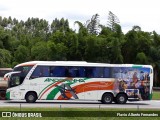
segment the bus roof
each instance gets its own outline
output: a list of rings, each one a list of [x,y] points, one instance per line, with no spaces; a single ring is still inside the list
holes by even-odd
[[[130,67],[139,68],[144,67],[151,68],[152,70],[152,66],[150,65],[145,65],[129,64],[117,64],[101,63],[94,63],[83,61],[28,61],[30,62],[26,62],[16,65],[15,67],[23,66],[27,66],[42,65],[54,65],[58,66],[56,65],[61,66],[92,66],[107,67]]]

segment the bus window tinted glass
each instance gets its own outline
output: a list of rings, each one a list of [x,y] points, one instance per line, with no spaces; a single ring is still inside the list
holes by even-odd
[[[98,67],[94,68],[94,77],[97,78],[103,78],[104,77],[103,72],[104,74],[103,70],[104,72],[104,68],[102,67]]]
[[[79,77],[85,77],[85,68],[83,67],[79,67]]]
[[[22,75],[25,76],[26,76],[33,66],[21,66],[14,68],[13,71],[21,71]]]
[[[110,69],[111,68],[106,68],[105,66],[104,71],[104,78],[110,78],[111,77],[110,72],[111,74]]]
[[[111,77],[110,74],[110,68],[98,67],[87,67],[71,66],[37,66],[32,75],[31,76],[32,80],[33,78],[42,77],[76,77],[83,78],[81,77],[96,78],[107,78]]]
[[[72,67],[68,66],[70,67],[65,67],[65,77],[79,77],[79,68],[77,67]]]
[[[50,76],[53,77],[65,77],[65,67],[61,66],[52,66],[54,67],[50,67]]]
[[[85,71],[86,71],[84,67],[70,66],[54,66],[50,67],[50,77],[85,77]]]
[[[31,76],[32,80],[33,78],[44,77],[49,77],[49,67],[47,66],[37,66]]]
[[[102,67],[88,67],[86,68],[85,69],[86,73],[86,77],[98,78],[102,78],[109,77],[109,70],[105,72],[105,69]],[[107,75],[106,76],[106,74],[107,74]]]
[[[86,67],[85,70],[86,77],[90,78],[94,77],[93,68],[91,67]]]

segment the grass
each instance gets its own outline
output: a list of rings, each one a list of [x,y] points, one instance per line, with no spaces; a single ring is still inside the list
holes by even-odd
[[[58,120],[56,119],[65,120],[71,120],[69,119],[74,120],[107,120],[105,119],[110,120],[129,120],[127,119],[135,120],[139,119],[144,120],[150,120],[150,119],[154,120],[158,120],[160,118],[158,117],[128,117],[130,118],[126,117],[119,117],[115,116],[113,117],[50,117],[34,118],[20,118],[20,117],[18,118],[14,117],[16,118],[11,117],[13,118],[0,118],[2,120],[22,120],[20,119],[27,120]],[[116,111],[124,113],[127,113],[128,115],[128,111],[135,112],[136,112],[137,114],[137,109],[128,109],[122,108],[124,109],[107,108],[98,109],[96,108],[63,108],[62,111],[67,111],[68,112],[71,114],[75,111],[82,112],[83,110],[83,112],[87,111],[85,112],[91,111],[88,113],[93,114],[95,110],[96,111],[100,111],[99,112],[100,115],[103,112],[107,112],[105,113],[109,112],[111,113]],[[59,108],[22,108],[21,111],[23,114],[23,111],[30,111],[28,112],[35,111],[33,112],[38,111],[47,111],[51,113],[53,110],[54,112],[52,113],[56,114],[56,111],[61,111]],[[20,111],[20,109],[19,108],[9,107],[7,108],[0,108],[0,111]],[[138,113],[139,113],[146,111],[150,111],[150,113],[153,113],[158,111],[160,116],[160,112],[159,110],[149,109],[140,109],[139,111],[138,109]]]
[[[154,91],[153,93],[152,100],[160,100],[160,91]]]
[[[64,108],[60,110],[59,108],[22,108],[21,111],[20,110],[19,108],[10,107],[4,108],[0,108],[0,111],[16,111],[24,113],[23,112],[24,110],[24,112],[28,111],[30,112],[32,111],[36,112],[41,111],[47,111],[51,113],[53,110],[53,114],[56,114],[56,111],[58,114],[58,110],[60,112],[65,111],[70,114],[71,114],[76,111],[78,112],[76,113],[83,112],[88,112],[88,115],[89,116],[94,116],[94,111],[98,111],[100,115],[103,112],[111,114],[115,112],[116,112],[117,115],[117,112],[120,112],[128,114],[128,111],[135,112],[137,113],[137,109],[127,109],[121,108],[123,109],[104,108],[99,109],[95,108]],[[15,120],[20,119],[18,120],[22,119],[37,120],[58,120],[56,119],[64,120],[68,120],[72,119],[77,120],[107,120],[105,119],[110,120],[128,120],[128,117],[116,117],[118,116],[110,117],[102,117],[99,115],[95,116],[97,117],[74,117],[75,116],[71,117],[50,117],[34,118],[12,118],[14,117],[10,118],[0,118],[1,120],[5,119],[3,120]],[[138,112],[139,113],[146,111],[150,111],[150,113],[152,113],[156,112],[156,111],[160,113],[159,110],[149,109],[139,109]],[[140,118],[140,119],[144,120],[148,119],[148,120],[152,118],[150,117],[129,117],[129,119],[136,120]],[[160,119],[158,118],[160,117],[154,117],[151,119],[156,120]],[[87,111],[91,111],[89,112]]]

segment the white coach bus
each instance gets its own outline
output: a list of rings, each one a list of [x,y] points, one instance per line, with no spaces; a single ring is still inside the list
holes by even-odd
[[[70,61],[32,61],[30,62],[26,62],[15,66],[13,71],[10,75],[8,83],[8,88],[6,94],[7,99],[18,100],[26,100],[26,102],[32,103],[38,100],[77,100],[75,99],[84,100],[94,100],[101,101],[108,104],[114,102],[119,104],[123,104],[127,102],[127,100],[149,100],[152,98],[153,76],[153,70],[152,66],[148,65],[121,64],[114,64],[94,63]]]

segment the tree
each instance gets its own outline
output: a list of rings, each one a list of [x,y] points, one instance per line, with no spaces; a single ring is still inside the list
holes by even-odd
[[[49,41],[47,42],[48,54],[48,60],[52,60],[50,61],[55,60],[56,60],[57,56],[57,51],[58,53],[56,46],[56,45],[53,41]]]
[[[81,22],[78,21],[75,21],[74,24],[78,24],[79,28],[78,34],[79,32],[79,37],[83,37],[88,35],[88,31],[86,27],[85,28],[85,24],[84,26]]]
[[[31,48],[31,55],[32,59],[37,60],[48,60],[48,52],[47,43],[42,41],[37,43]]]
[[[100,23],[99,16],[100,15],[96,14],[92,16],[91,20],[89,20],[86,22],[86,26],[88,30],[89,33],[92,34],[93,34],[97,35],[100,31],[100,26],[98,25],[100,25],[99,21]]]
[[[138,48],[137,50],[138,46],[138,36],[136,32],[136,31],[131,30],[132,31],[128,31],[130,32],[126,33],[125,37],[125,41],[123,45],[122,46],[122,54],[124,58],[124,62],[126,63],[130,63],[134,64],[135,63],[135,59],[137,54]]]
[[[56,60],[61,60],[62,61],[67,60],[67,53],[68,49],[63,43],[60,43],[56,44],[56,49],[57,53],[56,56]]]
[[[137,31],[141,31],[141,27],[137,26],[133,26],[132,30]]]
[[[136,59],[136,63],[139,64],[148,64],[148,60],[146,55],[144,54],[146,53],[141,52],[137,54]]]
[[[63,34],[63,32],[57,30],[56,32],[52,33],[50,37],[49,36],[49,40],[50,40],[57,44],[58,43],[62,43],[66,41],[66,35]]]
[[[11,66],[10,62],[11,64],[11,54],[8,50],[2,49],[0,49],[0,67],[9,67]]]
[[[22,45],[18,46],[18,47],[14,54],[15,60],[18,64],[19,63],[25,62],[30,60],[30,53],[28,48]]]
[[[121,45],[119,39],[117,38],[112,37],[112,39],[110,49],[111,49],[110,54],[110,63],[118,63],[116,64],[120,63],[118,64],[123,63],[123,57],[121,51]]]
[[[113,31],[115,31],[116,27],[115,29],[117,23],[118,25],[120,22],[117,16],[110,11],[109,10],[108,19],[108,27]]]
[[[11,36],[4,31],[5,30],[0,30],[0,35],[1,47],[6,48],[4,49],[10,50],[11,44],[10,45],[11,40]]]
[[[48,60],[53,60],[55,61],[62,60],[60,61],[67,60],[67,56],[68,50],[66,46],[62,43],[57,43],[56,45],[53,41],[49,41],[47,42],[48,52]]]
[[[153,32],[153,42],[155,47],[158,47],[160,44],[160,35],[158,35],[154,30]]]
[[[85,56],[85,60],[92,62],[90,61],[95,62],[96,62],[97,56],[99,54],[98,51],[98,46],[96,36],[88,36],[86,39],[86,43]]]
[[[6,28],[8,24],[8,20],[5,16],[2,21],[2,22],[1,26],[5,28],[5,26]]]
[[[79,57],[78,44],[79,46],[78,42],[78,38],[76,34],[74,33],[69,33],[68,35],[67,33],[67,38],[65,42],[66,47],[68,48],[67,59],[68,60],[76,60],[81,59]]]
[[[87,29],[84,23],[83,25],[81,22],[77,21],[75,21],[75,25],[76,23],[79,27],[77,38],[78,37],[77,43],[78,41],[78,46],[77,50],[78,48],[77,55],[77,59],[80,60],[84,61],[85,55],[86,43],[86,39],[89,34]]]
[[[160,78],[159,80],[160,76],[160,72],[159,74],[160,68],[160,45],[159,47],[160,43],[160,37],[154,30],[153,33],[152,37],[153,45],[150,47],[149,52],[149,59],[150,63],[153,67],[154,71],[154,83],[153,81],[154,86],[159,87],[160,85]]]
[[[65,33],[70,31],[69,27],[69,23],[67,18],[66,20],[63,18],[59,20],[56,18],[55,17],[55,21],[54,19],[51,24],[51,28],[52,32],[56,32],[58,30],[64,33],[65,35]]]
[[[99,35],[99,37],[103,37],[106,38],[110,36],[112,36],[113,32],[113,30],[112,32],[110,28],[103,25],[100,25],[101,29],[101,31]]]

